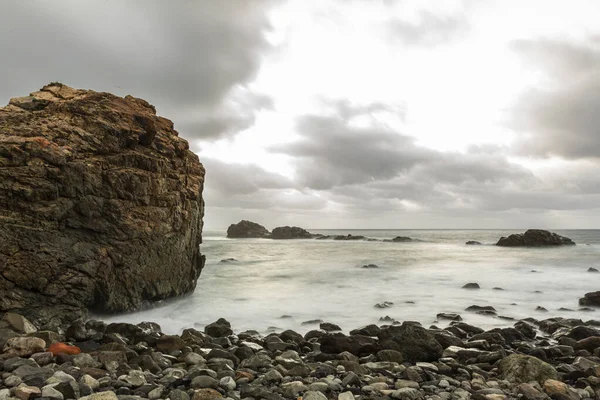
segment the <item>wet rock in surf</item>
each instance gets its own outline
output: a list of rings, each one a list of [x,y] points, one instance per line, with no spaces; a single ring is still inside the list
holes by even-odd
[[[12,99],[7,107],[0,108],[0,201],[0,265],[0,311],[12,310],[23,314],[39,324],[53,326],[71,321],[84,315],[87,307],[103,312],[116,312],[136,309],[145,303],[182,295],[193,291],[205,261],[199,250],[204,210],[202,195],[205,171],[197,156],[189,150],[188,142],[178,136],[170,120],[157,116],[155,108],[144,100],[128,96],[121,98],[108,93],[74,89],[54,82],[27,97]]]
[[[462,318],[459,314],[453,313],[438,313],[435,317],[439,320],[463,321],[462,320]]]
[[[282,226],[284,227],[277,227],[272,230],[271,237],[273,239],[308,239],[313,238],[313,235],[305,229],[298,227]]]
[[[500,238],[496,245],[506,247],[538,247],[549,246],[572,245],[576,245],[571,239],[546,230],[531,229],[522,234],[514,234]]]
[[[214,338],[225,337],[234,334],[231,328],[231,324],[224,318],[221,318],[216,321],[208,325],[204,328],[204,332],[208,335]]]
[[[393,302],[385,301],[384,302],[375,304],[374,307],[377,308],[381,309],[388,308],[392,307],[394,303]]]
[[[379,268],[379,266],[375,264],[367,264],[362,266],[363,269],[374,269]]]
[[[325,331],[328,332],[340,331],[342,330],[340,326],[332,323],[322,322],[319,327],[320,329]]]
[[[588,272],[596,273],[600,271],[599,270],[593,267],[589,267],[587,271]]]
[[[472,283],[468,283],[462,286],[463,289],[480,289],[480,285],[478,283],[470,282]]]
[[[333,236],[333,240],[343,241],[360,240],[364,240],[368,239],[364,236],[358,235],[357,236],[350,234],[346,235],[339,235]]]
[[[496,315],[496,311],[494,307],[492,306],[485,306],[473,305],[468,307],[464,310],[468,311],[473,312],[480,315]]]
[[[227,230],[227,238],[263,238],[269,236],[269,231],[263,226],[257,223],[247,220],[243,220],[238,223],[230,225]]]
[[[315,325],[323,323],[323,320],[319,319],[314,319],[312,320],[308,320],[301,323],[301,325]]]
[[[595,291],[597,292],[589,292],[584,295],[584,297],[579,299],[579,305],[584,306],[600,307],[600,291]]]
[[[394,238],[389,241],[394,242],[401,243],[406,242],[411,242],[415,240],[409,237],[398,236]]]
[[[220,260],[220,263],[233,263],[238,261],[234,258],[228,258]]]
[[[466,245],[482,245],[482,243],[477,241],[468,241],[467,240]]]

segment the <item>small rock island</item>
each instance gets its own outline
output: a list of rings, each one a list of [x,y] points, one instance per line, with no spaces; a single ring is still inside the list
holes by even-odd
[[[534,229],[530,229],[522,234],[514,234],[500,238],[496,245],[506,247],[535,247],[552,246],[571,245],[575,245],[575,242],[568,238],[546,230]]]

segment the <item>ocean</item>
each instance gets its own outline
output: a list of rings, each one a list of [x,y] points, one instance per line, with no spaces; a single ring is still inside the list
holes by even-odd
[[[302,324],[307,321],[320,320],[337,324],[345,331],[369,324],[381,324],[380,318],[388,316],[398,321],[413,320],[428,326],[446,327],[450,321],[435,319],[438,313],[459,313],[465,322],[484,328],[511,326],[515,321],[464,311],[470,305],[493,306],[499,315],[519,319],[529,317],[540,319],[557,316],[579,318],[585,320],[600,319],[598,311],[582,311],[577,300],[587,292],[600,290],[600,274],[586,271],[591,267],[600,268],[600,230],[558,230],[554,231],[574,240],[578,245],[552,248],[507,248],[494,246],[499,238],[519,231],[491,230],[310,230],[325,235],[353,234],[379,239],[390,239],[397,236],[408,236],[420,242],[398,243],[370,241],[227,239],[223,231],[204,231],[202,249],[207,261],[194,293],[184,298],[162,302],[153,308],[134,313],[103,317],[106,321],[136,323],[144,321],[158,321],[165,333],[178,333],[189,327],[200,329],[221,317],[230,321],[235,332],[253,329],[263,333],[292,329],[301,333],[318,328],[318,323]],[[462,285],[475,281],[482,288],[473,290],[463,289]],[[464,245],[469,239],[485,243],[480,246]],[[385,302],[394,303],[387,308],[376,308],[376,304]],[[376,264],[378,268],[361,268],[367,264]],[[236,261],[220,262],[231,257]],[[542,306],[547,312],[535,309]]]

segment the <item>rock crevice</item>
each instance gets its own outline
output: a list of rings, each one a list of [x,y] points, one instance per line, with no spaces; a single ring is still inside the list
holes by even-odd
[[[179,137],[170,120],[157,116],[154,107],[145,101],[129,96],[122,98],[106,93],[75,89],[59,84],[51,84],[26,97],[11,99],[9,105],[0,109],[0,311],[17,311],[43,324],[55,319],[63,322],[74,318],[88,307],[103,312],[117,312],[137,309],[146,302],[182,295],[193,291],[205,261],[199,250],[202,233],[204,168],[185,140]]]

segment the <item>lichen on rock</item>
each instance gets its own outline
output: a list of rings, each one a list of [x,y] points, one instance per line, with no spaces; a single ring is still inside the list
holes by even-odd
[[[75,89],[54,82],[27,97],[11,99],[8,106],[0,108],[0,311],[16,311],[40,323],[69,321],[84,313],[87,307],[102,312],[117,312],[137,309],[146,302],[182,295],[193,291],[204,264],[199,248],[204,210],[202,195],[205,171],[197,156],[190,151],[187,141],[179,137],[170,120],[157,116],[155,108],[144,100],[128,96],[123,98],[107,93]]]

